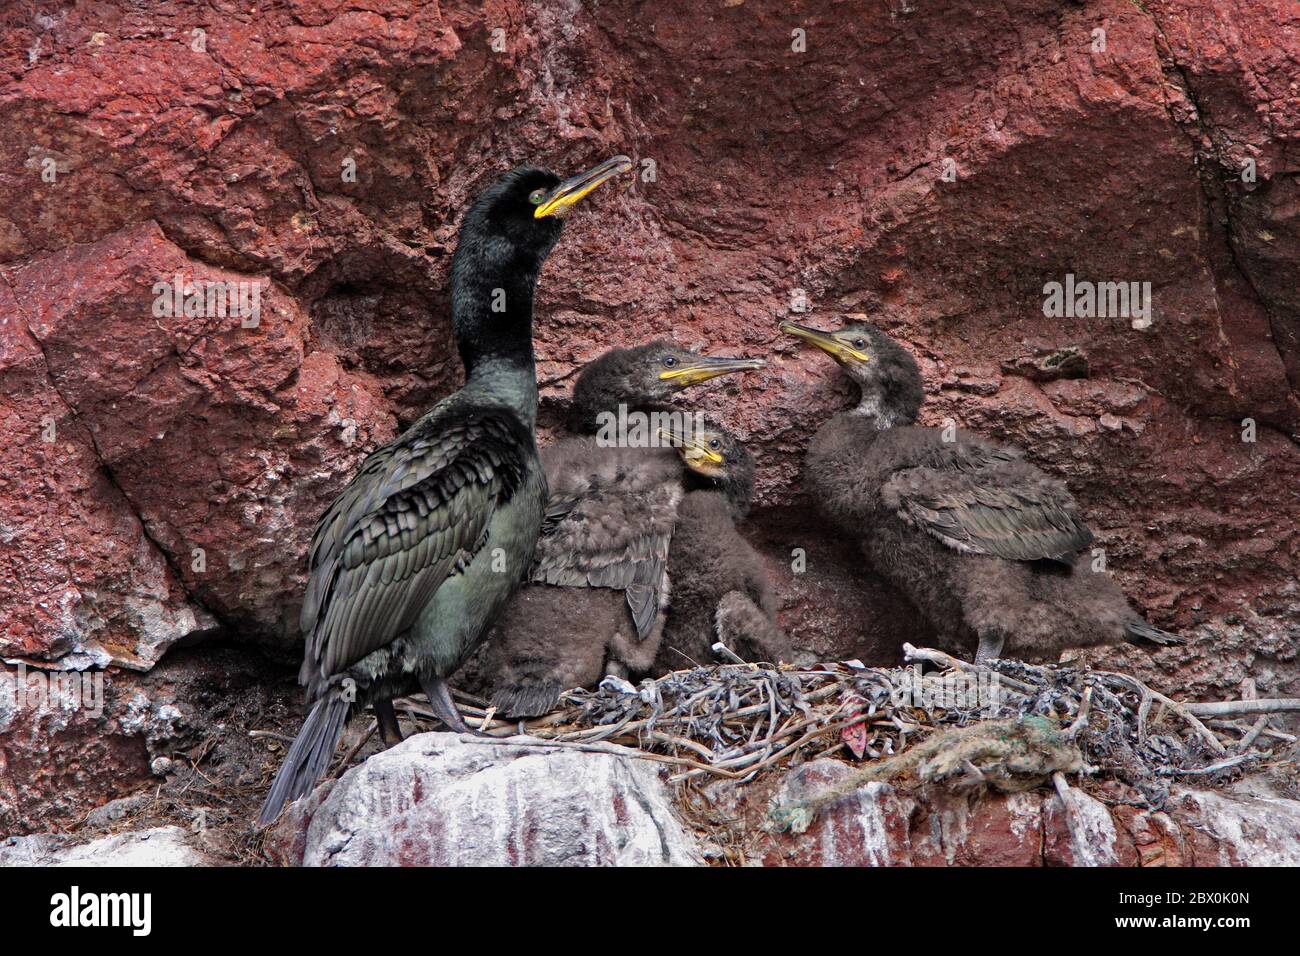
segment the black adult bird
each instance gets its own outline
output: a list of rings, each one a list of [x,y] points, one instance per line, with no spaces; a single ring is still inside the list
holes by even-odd
[[[486,190],[465,215],[451,269],[450,292],[453,332],[466,372],[465,387],[439,403],[397,439],[372,454],[316,525],[309,557],[309,581],[300,620],[307,646],[300,675],[313,706],[275,779],[259,818],[264,825],[275,818],[285,803],[307,793],[326,769],[351,710],[373,701],[386,744],[401,740],[391,699],[422,686],[435,713],[453,730],[468,731],[444,682],[476,647],[497,611],[519,585],[531,560],[543,513],[545,486],[534,435],[538,397],[532,341],[533,295],[539,271],[560,234],[564,217],[584,195],[633,164],[620,155],[562,183],[552,172],[529,167],[516,168]]]
[[[998,658],[1005,650],[1020,657],[1053,658],[1066,648],[1118,643],[1165,645],[1183,640],[1143,621],[1108,574],[1093,571],[1085,551],[1093,539],[1066,487],[1023,460],[1018,450],[995,446],[959,429],[945,439],[944,431],[914,425],[923,397],[920,373],[913,357],[898,343],[874,326],[856,323],[828,333],[785,321],[780,328],[824,350],[847,371],[860,388],[860,404],[832,418],[811,441],[805,467],[805,485],[827,519],[860,540],[873,565],[907,595],[943,636],[977,646],[977,659]]]
[[[740,534],[735,524],[749,512],[755,475],[753,458],[735,436],[717,424],[709,423],[694,433],[674,432],[668,436],[690,473],[690,488],[679,505],[668,558],[673,578],[672,597],[654,670],[657,674],[717,660],[712,648],[717,641],[745,660],[775,662],[790,659],[790,644],[776,622],[777,601],[760,555]]]
[[[492,703],[504,714],[520,717],[546,713],[563,689],[594,684],[609,672],[625,676],[649,670],[657,652],[669,579],[669,546],[684,485],[683,466],[671,446],[657,442],[657,425],[682,424],[690,413],[667,411],[668,400],[679,390],[728,374],[763,367],[763,360],[700,356],[668,341],[657,341],[635,348],[614,350],[586,365],[575,384],[570,419],[573,430],[596,434],[564,438],[541,452],[551,494],[529,584],[516,595],[498,619],[481,670],[494,684]]]

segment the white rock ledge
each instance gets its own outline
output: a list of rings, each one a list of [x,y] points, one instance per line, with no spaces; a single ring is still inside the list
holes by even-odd
[[[332,785],[295,804],[275,830],[287,848],[282,861],[310,866],[680,866],[701,864],[699,848],[674,814],[668,788],[655,764],[635,757],[548,747],[534,738],[522,737],[498,744],[449,733],[423,733],[366,760]]]
[[[0,842],[0,867],[14,866],[69,867],[183,867],[212,865],[213,860],[195,846],[188,831],[176,826],[165,826],[146,830],[107,836],[86,843],[74,844],[70,838],[49,834],[15,837]]]

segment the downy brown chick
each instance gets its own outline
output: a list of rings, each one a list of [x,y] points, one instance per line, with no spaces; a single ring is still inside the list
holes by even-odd
[[[805,486],[826,519],[859,540],[876,569],[901,589],[943,637],[976,649],[978,660],[1005,655],[1033,659],[1054,659],[1066,648],[1129,642],[1144,645],[1182,644],[1182,639],[1148,624],[1129,604],[1118,585],[1104,572],[1093,572],[1086,550],[1094,540],[1066,486],[1024,460],[1018,450],[994,445],[960,429],[946,441],[944,431],[914,424],[924,395],[916,360],[898,343],[871,324],[852,324],[828,333],[785,321],[780,327],[832,356],[860,388],[859,405],[832,418],[813,438],[805,464]]]
[[[657,422],[680,421],[687,413],[664,419],[666,400],[684,388],[728,374],[762,367],[762,360],[704,357],[669,342],[657,341],[636,348],[615,350],[585,366],[574,388],[573,426],[592,434],[564,439],[542,450],[543,463],[550,490],[544,523],[528,585],[517,594],[498,621],[481,667],[494,686],[492,702],[503,714],[520,717],[546,713],[564,689],[596,684],[606,674],[626,676],[648,670],[658,651],[669,588],[669,549],[685,484],[682,464],[673,448],[657,440]],[[632,430],[620,432],[620,422]]]
[[[747,662],[777,662],[790,659],[789,641],[776,622],[777,601],[759,553],[740,535],[736,525],[749,511],[754,481],[754,459],[731,432],[708,422],[703,429],[691,434],[676,432],[670,436],[690,474],[689,489],[679,505],[669,556],[673,587],[661,645],[653,670],[655,675],[689,666],[718,662],[713,646],[718,641]]]

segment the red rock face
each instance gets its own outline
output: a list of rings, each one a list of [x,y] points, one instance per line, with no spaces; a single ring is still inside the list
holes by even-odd
[[[793,794],[814,793],[850,773],[842,763],[815,759],[789,774],[778,787],[714,788],[714,802],[743,819],[755,842],[746,851],[767,866],[1292,866],[1300,856],[1300,802],[1245,792],[1220,792],[1178,787],[1164,811],[1141,810],[1118,803],[1110,804],[1075,788],[1069,791],[1069,808],[1058,795],[1041,789],[1012,794],[973,791],[955,792],[940,788],[901,789],[874,782],[826,808],[802,834],[774,833],[762,827],[770,796],[782,802]]]
[[[626,191],[597,194],[573,219],[543,275],[536,329],[546,426],[557,424],[575,369],[608,347],[671,333],[687,345],[773,356],[771,367],[698,396],[748,440],[759,458],[759,506],[750,528],[779,573],[795,641],[819,654],[893,660],[912,616],[859,569],[811,520],[797,480],[810,433],[850,396],[836,371],[777,332],[777,321],[805,302],[814,324],[864,312],[913,348],[927,377],[926,424],[947,420],[1023,447],[1078,495],[1114,572],[1155,623],[1199,636],[1189,649],[1128,662],[1167,687],[1204,691],[1255,673],[1263,694],[1299,690],[1300,295],[1293,277],[1300,258],[1296,6],[1286,0],[1112,0],[848,4],[755,2],[628,4],[313,2],[260,13],[161,0],[147,7],[95,3],[52,14],[34,1],[8,4],[0,21],[0,624],[0,654],[65,666],[108,660],[147,669],[178,636],[214,628],[287,647],[294,641],[304,553],[316,517],[363,457],[459,382],[443,292],[460,210],[489,178],[524,160],[568,171],[618,151],[635,156],[642,174]],[[1044,284],[1079,280],[1151,283],[1151,328],[1135,330],[1128,318],[1045,318]],[[154,316],[155,283],[182,280],[258,282],[261,320]],[[1086,353],[1089,378],[1055,379],[1038,368],[1041,357],[1070,347]],[[793,548],[808,554],[803,578],[788,569]]]

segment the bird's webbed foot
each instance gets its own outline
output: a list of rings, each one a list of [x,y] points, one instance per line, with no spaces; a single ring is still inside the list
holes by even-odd
[[[421,679],[421,683],[434,713],[452,732],[480,736],[488,736],[481,731],[473,729],[467,725],[453,699],[448,685],[442,678],[435,676]]]

